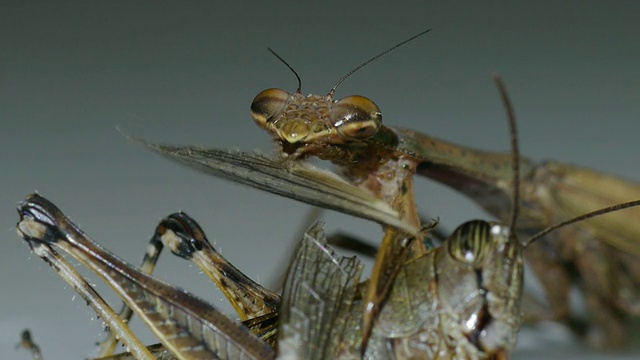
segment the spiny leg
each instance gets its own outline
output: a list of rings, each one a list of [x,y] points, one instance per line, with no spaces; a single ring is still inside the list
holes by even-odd
[[[193,262],[212,280],[225,295],[249,330],[261,339],[271,345],[275,345],[277,331],[278,315],[276,311],[280,303],[280,296],[270,291],[252,280],[230,263],[215,250],[196,221],[183,212],[179,212],[171,215],[161,221],[157,227],[153,238],[165,245],[175,255]],[[150,250],[158,246],[150,246]]]
[[[215,250],[196,221],[184,213],[180,212],[171,215],[161,221],[156,228],[145,253],[140,270],[147,274],[152,274],[165,242],[174,255],[184,258],[193,262],[209,276],[223,292],[247,326],[263,340],[275,341],[277,316],[275,312],[280,300],[279,296],[254,282],[232,265]],[[118,340],[112,333],[100,346],[100,356],[112,355]],[[119,314],[126,323],[131,319],[132,311],[125,303]]]
[[[163,248],[163,244],[160,240],[159,227],[157,227],[147,247],[139,270],[148,275],[152,274]],[[105,339],[98,344],[98,358],[106,357],[114,354],[118,343],[118,336],[113,332],[112,332],[110,327],[106,328],[107,335]],[[133,314],[133,310],[123,302],[119,315],[123,322],[128,324]]]
[[[273,350],[249,332],[246,328],[231,320],[207,303],[183,291],[142,273],[94,243],[72,223],[51,203],[37,194],[32,194],[22,203],[18,210],[22,218],[18,226],[21,237],[28,241],[55,245],[63,249],[103,278],[118,294],[144,321],[170,351],[180,359],[229,358],[240,356],[257,359],[270,359],[274,357]]]
[[[193,262],[220,288],[238,313],[242,320],[247,320],[275,312],[280,302],[280,296],[259,285],[244,274],[218,253],[209,242],[200,226],[193,219],[183,212],[179,212],[171,215],[162,221],[158,226],[157,232],[161,241],[171,250],[173,254]]]
[[[114,336],[118,338],[129,348],[131,352],[135,353],[138,359],[154,359],[137,337],[113,310],[84,278],[74,268],[47,243],[40,242],[27,235],[25,231],[28,231],[27,227],[35,225],[21,221],[18,226],[18,232],[28,243],[36,255],[40,257],[52,267],[67,283],[73,287],[76,291],[94,310],[112,332]],[[35,357],[35,350],[32,346],[32,351]]]

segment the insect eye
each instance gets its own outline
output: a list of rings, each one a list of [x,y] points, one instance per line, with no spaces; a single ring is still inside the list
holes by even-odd
[[[367,98],[360,96],[348,96],[333,104],[331,111],[331,121],[337,130],[339,134],[348,138],[359,139],[366,139],[376,134],[381,127],[382,119],[382,115],[377,105]]]
[[[269,121],[283,110],[289,100],[290,94],[284,90],[273,88],[262,91],[255,97],[251,105],[251,114],[254,121],[261,127],[265,127]]]
[[[481,263],[483,255],[491,238],[491,226],[488,222],[479,220],[474,220],[465,223],[458,227],[448,239],[448,249],[451,256],[455,259],[459,261],[473,266],[477,266]]]

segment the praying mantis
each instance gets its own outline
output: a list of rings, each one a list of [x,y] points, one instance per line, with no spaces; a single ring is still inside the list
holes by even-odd
[[[406,133],[400,133],[402,134],[401,138],[407,139],[411,139],[414,135],[418,136],[415,134],[413,134],[409,131],[404,132]],[[502,206],[501,209],[503,210],[501,210],[504,214],[504,208],[502,205],[505,205],[501,203],[499,204],[497,204]],[[423,171],[425,171],[425,173],[429,173],[428,169]],[[435,161],[436,165],[440,165],[436,162]],[[472,170],[468,170],[468,171],[473,172]],[[431,175],[431,176],[436,177],[435,175]],[[428,164],[426,161],[425,164]],[[407,147],[409,147],[408,144]],[[606,263],[605,264],[606,266]]]
[[[339,100],[333,99],[336,88],[352,71],[340,80],[326,96],[303,96],[298,76],[298,90],[292,94],[280,89],[268,89],[258,94],[252,105],[252,115],[256,123],[272,136],[286,159],[301,159],[312,156],[331,161],[342,168],[344,176],[356,185],[374,192],[399,211],[404,219],[415,225],[419,223],[413,191],[413,175],[418,174],[450,186],[469,197],[498,219],[506,221],[511,205],[510,154],[486,152],[461,146],[411,130],[382,125],[382,113],[374,102],[362,96],[348,96]],[[601,217],[558,232],[531,250],[526,255],[547,293],[549,308],[544,314],[534,314],[539,319],[569,320],[573,316],[569,302],[569,291],[575,284],[584,295],[591,314],[591,327],[582,334],[595,346],[619,346],[625,343],[627,316],[640,314],[640,269],[638,265],[640,230],[640,209]],[[631,199],[640,198],[640,184],[618,178],[585,168],[551,161],[540,163],[522,158],[522,216],[517,229],[523,234],[531,234],[561,220]],[[368,330],[385,297],[394,272],[403,261],[394,229],[388,228],[376,261],[373,275],[375,286],[370,286],[364,326]],[[420,243],[413,243],[416,247],[409,250],[409,258],[425,252]]]
[[[425,342],[429,345],[426,352],[420,354],[399,352],[394,355],[402,358],[408,356],[426,356],[447,358],[456,356],[474,358],[504,358],[513,346],[520,324],[520,303],[522,292],[522,273],[521,244],[515,240],[515,231],[493,229],[490,223],[474,221],[462,226],[439,248],[401,266],[402,272],[392,286],[389,303],[381,311],[379,321],[373,331],[372,345],[363,355],[368,358],[381,358],[385,353],[380,337],[387,339],[399,328],[408,327],[407,322],[399,319],[414,310],[424,314],[424,307],[419,306],[415,307],[407,306],[407,293],[397,295],[396,291],[412,293],[416,291],[424,296],[408,296],[413,299],[422,300],[427,304],[427,310],[434,310],[433,306],[457,306],[461,303],[446,301],[461,297],[465,299],[462,303],[470,302],[472,309],[475,303],[468,300],[470,294],[475,294],[470,298],[486,298],[491,314],[488,319],[483,320],[473,316],[481,326],[480,338],[497,329],[499,336],[488,336],[490,342],[496,344],[495,353],[484,354],[485,349],[478,348],[478,344],[472,342],[466,346],[461,345],[466,338],[458,323],[449,319],[440,321],[445,325],[436,324],[436,334],[431,330],[426,332],[428,341],[418,334],[417,340],[405,335],[392,337],[408,343],[397,347],[398,351],[416,351],[411,344]],[[127,267],[119,260],[93,244],[52,204],[37,195],[31,195],[19,209],[22,219],[18,226],[19,231],[37,253],[60,270],[60,268],[48,245],[57,244],[89,267],[95,269],[107,279],[131,305],[137,304],[137,311],[157,332],[165,344],[178,358],[191,359],[213,356],[236,358],[272,358],[273,354],[265,343],[261,343],[242,327],[235,326],[217,314],[215,310],[199,300],[191,298],[179,291],[150,278],[142,276],[138,270]],[[198,253],[207,247],[203,243],[201,230],[186,217],[178,214],[162,222],[156,233],[163,237],[163,241],[172,251],[180,256],[190,258],[197,249]],[[297,176],[303,182],[311,179],[318,192],[314,195],[296,193],[297,196],[317,199],[317,204],[332,203],[319,194],[339,194],[342,188],[345,192],[343,198],[358,193],[357,189],[346,190],[345,184],[335,187],[336,178],[329,178],[319,182],[315,176],[309,178],[309,168],[304,171],[286,168],[287,172],[279,172],[280,180]],[[305,327],[299,320],[292,321],[286,314],[292,309],[291,305],[284,305],[281,309],[283,316],[281,351],[285,354],[302,346],[319,345],[314,342],[300,342],[299,336],[300,326]],[[434,287],[438,297],[451,291],[452,299],[442,298],[435,302],[427,293],[434,290],[428,281],[422,281],[413,267],[420,269],[425,260],[428,267],[445,268],[436,272],[441,279],[443,274],[459,274],[452,276],[453,283],[442,282]],[[237,176],[260,186],[277,190],[277,181],[269,180],[264,175],[259,181],[246,175],[248,170],[259,171],[255,162],[246,162],[244,168],[235,168],[231,162],[226,162],[224,167],[218,167],[218,171],[232,177]],[[476,287],[483,283],[460,287],[460,262],[480,265],[479,270],[485,271],[488,289]],[[353,327],[342,328],[344,332],[337,335],[348,335],[357,341],[350,346],[358,347],[357,322],[348,319],[358,319],[362,314],[356,307],[356,311],[350,311],[346,323]],[[212,325],[216,330],[212,342],[216,344],[219,352],[205,354],[203,345],[195,345],[186,340],[205,339],[213,336],[201,329],[210,329]],[[342,284],[351,289],[351,298],[346,297],[347,309],[351,306],[359,272],[357,264],[352,264],[346,268],[355,269]],[[277,301],[273,295],[262,291],[254,292],[240,290],[239,294],[272,303]],[[456,318],[458,313],[450,308],[432,313],[430,319],[435,315]],[[495,292],[494,285],[500,287],[499,283],[509,288],[509,296],[504,296],[502,291]],[[264,315],[264,307],[259,306],[259,310],[250,310],[248,317]],[[207,152],[209,159],[221,158],[226,153]],[[236,275],[229,278],[232,285],[244,283]],[[164,151],[171,156],[177,156],[178,152],[159,147],[155,150]],[[286,324],[293,326],[293,341],[287,335]],[[417,316],[408,315],[411,320],[420,323],[428,321]],[[303,310],[308,309],[307,302],[297,302],[292,302]],[[336,349],[343,352],[349,344],[336,343]],[[324,305],[340,307],[340,301],[332,300]],[[208,323],[208,327],[194,328],[194,323]],[[294,280],[299,276],[300,271],[295,270],[296,266],[292,265]],[[240,296],[232,297],[234,304],[241,305]],[[506,329],[499,324],[503,321],[500,316],[505,316],[507,323]],[[463,334],[455,340],[452,349],[450,337],[456,338],[454,334]],[[380,221],[385,215],[366,216]],[[333,320],[323,324],[333,328],[336,324]],[[192,234],[181,238],[189,240],[185,243],[178,240],[185,233]],[[312,270],[306,272],[317,278],[318,272]],[[153,355],[138,354],[136,358],[146,358]],[[502,239],[496,242],[487,240],[496,236]],[[343,261],[324,261],[328,264],[343,263]],[[305,289],[317,295],[317,288]],[[155,306],[156,310],[151,311],[150,303],[157,302]],[[175,330],[176,325],[188,326],[180,330]],[[300,257],[294,257],[294,261],[305,263]],[[505,301],[503,305],[490,305],[499,299],[498,303]],[[511,229],[513,229],[516,215],[512,216]],[[314,335],[309,340],[319,341],[318,335]],[[278,163],[271,163],[272,169],[277,169]],[[326,315],[326,311],[322,310],[316,316]],[[359,206],[354,200],[348,200],[352,205]],[[483,310],[488,305],[484,305],[474,311]],[[480,233],[486,235],[477,235],[477,228],[481,228]],[[310,233],[317,232],[317,228],[311,228]],[[434,347],[434,340],[442,344]],[[500,281],[502,271],[506,278]],[[310,237],[317,240],[320,236],[314,235]],[[346,358],[355,356],[351,351]],[[513,184],[519,184],[516,176]],[[254,300],[245,304],[257,304]],[[316,352],[320,359],[324,354]],[[490,247],[495,242],[498,248]],[[384,209],[384,205],[380,205],[378,210]],[[364,202],[374,202],[369,198]],[[287,294],[287,284],[283,294]],[[311,327],[317,329],[313,321]],[[177,342],[183,347],[175,347]],[[498,261],[491,260],[494,255]],[[192,162],[195,157],[190,153]],[[515,174],[519,173],[515,165]],[[493,315],[499,315],[494,321]],[[171,336],[166,335],[167,328]],[[517,191],[513,196],[517,199]],[[448,256],[453,258],[447,262]],[[337,341],[335,337],[329,341]],[[479,343],[486,347],[487,343]],[[226,152],[227,156],[234,154]],[[260,174],[268,175],[266,171]],[[143,290],[138,290],[142,284]],[[228,269],[223,273],[230,273]],[[142,352],[147,349],[138,349]],[[313,262],[311,268],[317,263]]]
[[[297,92],[291,93],[278,89],[268,89],[258,94],[252,105],[252,119],[272,136],[286,159],[301,159],[312,156],[331,161],[340,166],[345,177],[358,186],[368,189],[384,199],[412,224],[419,223],[413,192],[413,175],[418,174],[447,185],[466,195],[498,219],[506,222],[512,203],[511,196],[510,154],[486,152],[458,145],[411,130],[382,125],[382,112],[373,101],[361,96],[348,96],[338,100],[333,99],[336,89],[345,78],[378,57],[374,57],[340,79],[326,96],[303,95],[299,76]],[[558,232],[531,250],[526,255],[547,293],[549,308],[544,314],[535,314],[539,319],[570,320],[572,313],[569,302],[569,292],[572,285],[577,285],[584,295],[592,317],[592,327],[585,332],[587,340],[595,346],[619,346],[625,343],[627,316],[640,314],[640,268],[637,263],[640,252],[640,210],[631,210],[601,217]],[[531,234],[561,220],[631,199],[640,198],[640,184],[577,166],[550,161],[539,163],[522,158],[522,216],[517,229],[523,234]],[[378,285],[369,287],[367,314],[364,326],[369,328],[388,287],[387,283],[393,281],[393,269],[399,266],[398,244],[393,228],[385,237],[379,251],[373,276]],[[419,243],[409,251],[410,257],[424,252]]]

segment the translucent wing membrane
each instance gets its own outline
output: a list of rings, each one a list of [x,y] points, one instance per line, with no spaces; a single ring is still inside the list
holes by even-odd
[[[362,272],[363,266],[357,258],[338,257],[328,246],[320,223],[315,223],[305,235],[294,252],[284,287],[279,329],[280,336],[279,347],[280,354],[283,358],[298,359],[329,359],[339,357],[343,351],[354,355],[353,346],[359,346],[358,342],[349,342],[348,338],[357,338],[357,322],[349,321],[360,309],[360,303],[355,301],[357,294],[357,286]]]
[[[288,162],[268,158],[263,155],[217,149],[205,149],[200,147],[159,145],[139,140],[149,148],[168,158],[211,175],[224,178],[256,188],[317,206],[342,212],[401,229],[414,234],[420,230],[402,219],[398,212],[372,193],[348,183],[333,173],[301,162]]]

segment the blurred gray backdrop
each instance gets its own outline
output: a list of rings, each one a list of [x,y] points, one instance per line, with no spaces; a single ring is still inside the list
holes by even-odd
[[[640,133],[639,2],[461,1],[444,4],[428,1],[380,2],[229,1],[225,2],[93,1],[5,1],[0,2],[0,213],[2,248],[0,255],[0,359],[28,359],[29,353],[14,350],[22,328],[32,329],[48,359],[82,359],[92,353],[94,342],[101,338],[101,320],[15,235],[16,204],[34,190],[52,200],[93,238],[131,263],[138,264],[154,227],[162,217],[181,209],[197,219],[225,256],[247,274],[268,285],[284,270],[287,257],[307,208],[301,204],[196,173],[162,159],[129,140],[115,129],[156,141],[272,152],[269,138],[253,124],[248,112],[252,98],[262,89],[273,86],[295,91],[295,77],[265,49],[268,45],[280,53],[302,75],[304,92],[326,93],[339,77],[366,59],[427,27],[434,31],[384,57],[349,78],[338,90],[338,97],[354,94],[367,95],[381,107],[385,123],[409,127],[466,145],[491,150],[509,149],[504,112],[491,77],[499,71],[506,81],[517,112],[523,154],[536,159],[550,158],[581,164],[632,179],[640,179],[637,138]],[[549,356],[584,358],[636,358],[638,347],[619,353],[593,353],[578,344],[564,328],[550,323],[524,329],[514,358],[531,359]],[[448,230],[469,219],[486,217],[478,208],[458,194],[424,179],[417,184],[422,209],[439,218]],[[168,255],[161,258],[157,276],[192,291],[232,313],[225,300],[194,266]],[[341,228],[377,242],[380,236],[379,226],[338,214],[325,213],[329,231]],[[136,319],[135,325],[148,343],[155,340]]]

